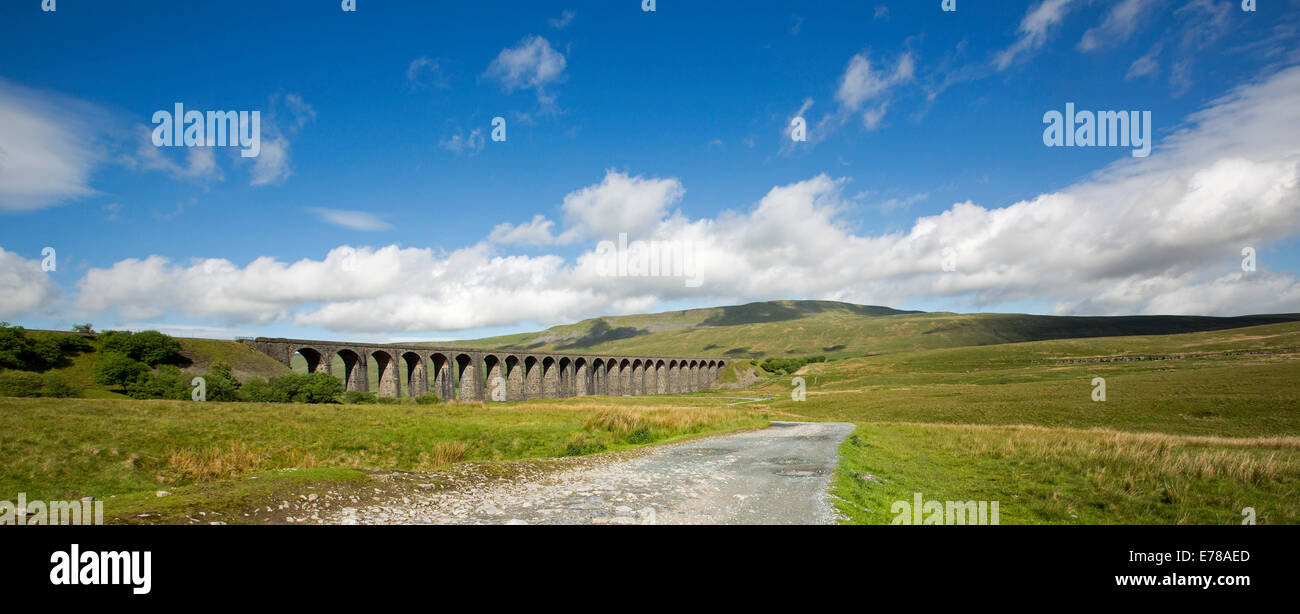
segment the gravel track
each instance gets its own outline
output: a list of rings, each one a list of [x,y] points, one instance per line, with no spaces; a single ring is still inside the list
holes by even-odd
[[[855,426],[847,423],[773,422],[769,428],[648,448],[646,453],[630,455],[607,454],[607,458],[556,471],[489,482],[478,487],[448,488],[407,491],[399,498],[360,507],[330,510],[313,521],[334,524],[833,524],[836,519],[827,494],[830,477],[838,461],[837,449]]]

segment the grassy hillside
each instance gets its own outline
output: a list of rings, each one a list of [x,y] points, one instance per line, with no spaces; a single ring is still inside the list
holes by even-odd
[[[539,332],[453,342],[468,347],[554,351],[588,351],[648,355],[657,354],[680,355],[706,354],[739,358],[825,355],[842,357],[1055,339],[1187,333],[1300,320],[1300,313],[1226,318],[1190,316],[1073,317],[1014,314],[963,314],[908,312],[886,308],[825,301],[774,301],[735,306],[592,319]]]
[[[224,362],[230,365],[235,376],[242,380],[252,377],[268,378],[291,372],[288,368],[266,355],[236,341],[189,338],[177,338],[181,346],[182,371],[205,374],[215,362]],[[65,367],[52,369],[47,372],[60,374],[85,391],[83,396],[90,398],[126,398],[125,395],[112,391],[108,387],[95,382],[95,362],[98,354],[94,350],[70,357],[71,364]]]

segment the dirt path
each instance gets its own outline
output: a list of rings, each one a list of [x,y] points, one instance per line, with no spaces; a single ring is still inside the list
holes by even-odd
[[[854,428],[853,424],[774,422],[770,428],[655,448],[647,454],[541,475],[493,482],[481,488],[455,488],[406,493],[399,499],[364,507],[333,510],[319,516],[318,522],[345,524],[831,524],[836,520],[827,496],[830,476],[838,460],[837,449]]]

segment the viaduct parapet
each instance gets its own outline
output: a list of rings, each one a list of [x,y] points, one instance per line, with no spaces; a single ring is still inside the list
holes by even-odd
[[[656,356],[633,356],[599,353],[569,353],[430,347],[395,344],[372,344],[259,337],[240,341],[290,367],[293,354],[302,354],[309,372],[333,373],[335,357],[341,360],[346,390],[369,391],[370,358],[379,371],[377,395],[397,398],[403,380],[409,397],[431,392],[445,400],[482,401],[511,401],[596,395],[620,396],[695,392],[712,386],[729,359]]]

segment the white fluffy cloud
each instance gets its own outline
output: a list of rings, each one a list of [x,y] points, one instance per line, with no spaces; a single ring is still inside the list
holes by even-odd
[[[991,305],[1027,300],[1047,302],[1058,313],[1184,313],[1229,314],[1300,311],[1300,286],[1292,273],[1270,267],[1268,246],[1300,231],[1300,144],[1285,127],[1300,123],[1300,66],[1240,88],[1193,115],[1146,158],[1127,158],[1068,188],[997,208],[963,201],[938,214],[917,218],[908,230],[874,235],[856,233],[846,214],[852,203],[840,194],[848,180],[823,175],[773,188],[750,208],[692,220],[675,208],[685,191],[678,179],[632,176],[610,170],[599,183],[571,192],[562,202],[563,228],[539,216],[521,226],[498,226],[490,240],[448,253],[414,247],[337,248],[322,259],[286,263],[263,257],[243,267],[219,258],[178,264],[156,256],[89,271],[80,282],[78,308],[114,312],[131,319],[152,319],[174,310],[210,324],[241,325],[281,322],[325,327],[345,333],[443,330],[568,321],[599,314],[650,310],[675,299],[705,302],[786,297],[824,298],[900,306],[922,299]],[[693,288],[672,277],[603,277],[596,242],[615,239],[620,231],[635,239],[688,246],[702,284]],[[577,257],[509,255],[498,244],[559,242],[562,238],[580,247]],[[1258,249],[1259,271],[1244,274],[1239,267],[1243,247]],[[955,256],[956,272],[945,272],[940,265],[946,248]]]
[[[18,254],[0,249],[0,319],[31,315],[52,310],[59,293],[57,285],[41,269],[41,259],[27,259]]]
[[[547,104],[553,99],[546,94],[546,87],[563,79],[566,62],[564,55],[554,49],[546,39],[538,35],[530,35],[514,46],[503,49],[488,67],[485,76],[497,80],[507,92],[523,89],[532,89],[536,91],[540,102]]]
[[[849,111],[857,111],[866,103],[880,98],[892,87],[910,80],[914,73],[914,62],[910,54],[903,54],[894,67],[886,72],[882,72],[878,67],[873,67],[870,58],[864,54],[855,54],[851,59],[841,79],[836,98]]]
[[[497,243],[538,245],[567,244],[583,239],[616,241],[621,233],[633,239],[642,238],[657,231],[665,222],[671,208],[681,200],[686,191],[678,179],[657,179],[634,176],[608,169],[601,183],[573,191],[565,196],[561,206],[568,228],[559,235],[553,234],[554,223],[539,214],[526,224],[516,225],[505,223],[497,225],[489,236],[489,240]]]
[[[852,120],[859,121],[862,128],[868,131],[873,131],[879,128],[885,116],[895,89],[912,81],[915,75],[915,61],[910,53],[903,53],[890,65],[872,60],[867,52],[854,54],[849,60],[839,80],[835,95],[836,107],[823,115],[814,127],[808,125],[805,144],[816,145]],[[799,143],[790,138],[794,126],[790,120],[783,125],[780,153],[788,154],[798,149]],[[807,113],[814,103],[813,98],[806,98],[800,107],[790,118],[799,117],[807,118]]]
[[[103,114],[86,104],[59,96],[26,88],[0,80],[0,211],[17,211],[44,208],[96,193],[89,185],[91,171],[101,158],[96,152],[95,138],[101,133],[95,126]]]
[[[489,235],[488,240],[497,243],[511,245],[529,245],[542,246],[556,243],[552,230],[554,223],[541,214],[537,214],[530,222],[518,225],[507,223],[497,224]]]
[[[632,176],[614,171],[608,171],[601,183],[572,192],[565,197],[562,206],[566,219],[579,237],[615,240],[620,232],[635,238],[642,236],[656,228],[669,213],[669,209],[681,200],[686,190],[678,179],[657,179]]]

